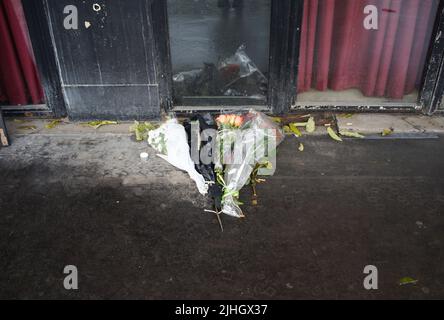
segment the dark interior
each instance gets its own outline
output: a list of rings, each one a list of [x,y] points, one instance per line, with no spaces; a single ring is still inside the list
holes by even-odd
[[[212,105],[221,103],[228,104],[266,104],[268,81],[271,0],[168,0],[168,12],[175,97],[175,103],[182,105]]]

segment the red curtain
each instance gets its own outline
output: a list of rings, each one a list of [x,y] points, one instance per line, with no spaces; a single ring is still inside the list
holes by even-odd
[[[13,105],[39,104],[43,102],[44,98],[43,91],[39,80],[34,57],[21,2],[20,0],[0,0],[0,97],[0,101]]]
[[[337,91],[355,88],[360,89],[365,96],[384,97],[402,99],[405,94],[412,93],[420,84],[437,9],[438,0],[305,0],[302,27],[298,87],[298,91],[302,92],[312,89],[324,91],[328,89]],[[368,15],[363,12],[366,5],[374,5],[378,8],[379,24],[378,30],[367,30],[364,26],[364,20]]]

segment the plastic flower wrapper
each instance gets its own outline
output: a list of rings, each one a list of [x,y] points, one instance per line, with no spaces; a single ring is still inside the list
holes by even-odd
[[[159,153],[158,156],[167,161],[174,166],[188,173],[191,179],[194,180],[200,193],[205,196],[208,192],[208,186],[203,176],[196,171],[195,164],[191,159],[187,136],[185,129],[182,125],[178,123],[177,119],[171,119],[162,124],[158,129],[150,131],[148,135],[148,143]]]
[[[224,87],[223,91],[225,96],[247,96],[256,98],[263,101],[267,92],[268,84],[268,79],[260,70],[246,52],[246,45],[241,45],[233,56],[220,61],[218,67],[221,78],[224,83]]]
[[[216,146],[216,169],[219,183],[223,186],[222,208],[222,212],[230,216],[240,218],[245,217],[240,207],[239,196],[240,190],[250,181],[250,177],[257,164],[262,164],[268,162],[269,158],[275,158],[277,145],[283,141],[284,135],[280,128],[270,119],[261,112],[251,111],[242,117],[242,123],[240,127],[232,126],[231,115],[228,122],[218,120],[220,130],[219,133]]]

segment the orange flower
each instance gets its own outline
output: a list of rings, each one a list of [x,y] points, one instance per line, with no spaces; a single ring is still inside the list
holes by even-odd
[[[235,117],[235,121],[234,125],[237,127],[241,127],[243,123],[243,119],[242,116],[237,116]]]
[[[220,115],[216,120],[217,122],[221,124],[225,124],[227,121],[227,116],[225,115]]]
[[[218,123],[222,125],[230,126],[234,128],[240,128],[242,125],[244,121],[244,117],[233,114],[230,114],[228,115],[220,115],[220,116],[216,118],[217,123]]]
[[[236,116],[234,115],[230,115],[229,118],[229,123],[231,126],[235,126],[235,124]]]

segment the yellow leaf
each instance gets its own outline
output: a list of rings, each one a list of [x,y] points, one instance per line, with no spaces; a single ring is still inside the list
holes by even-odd
[[[382,133],[382,136],[388,136],[392,134],[393,134],[394,130],[395,129],[390,128],[388,129],[384,129]]]
[[[329,128],[328,126],[327,131],[330,137],[334,140],[339,142],[343,142],[343,141],[330,126]]]
[[[158,127],[157,126],[148,122],[141,123],[137,121],[135,121],[134,125],[130,127],[130,132],[134,132],[136,137],[136,141],[142,141],[147,139],[148,135],[149,132],[156,129]]]
[[[55,120],[46,125],[45,126],[46,129],[52,129],[54,128],[62,122],[61,120]]]
[[[402,279],[399,282],[399,283],[401,286],[406,285],[412,284],[414,285],[418,283],[418,280],[413,279],[410,277],[406,277]]]
[[[302,137],[302,133],[301,132],[296,125],[292,123],[292,124],[289,125],[290,130],[298,137]]]
[[[81,125],[86,125],[92,127],[96,129],[100,128],[101,126],[110,125],[116,125],[119,123],[115,121],[89,121],[91,122],[84,123]]]
[[[291,130],[289,126],[285,126],[283,127],[284,131],[284,132],[286,135],[293,134],[293,132]]]

